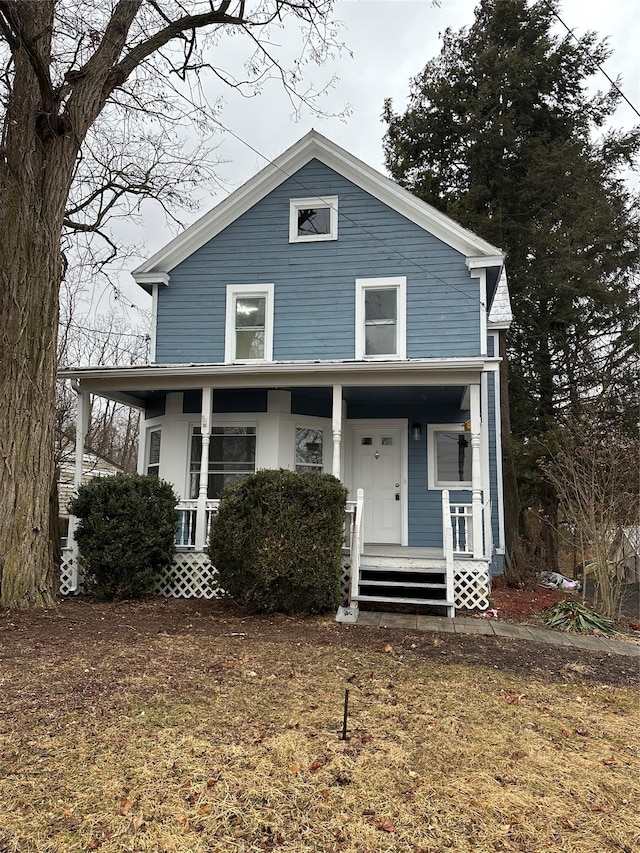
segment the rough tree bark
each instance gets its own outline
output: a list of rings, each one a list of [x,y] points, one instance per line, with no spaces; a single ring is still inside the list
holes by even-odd
[[[51,605],[55,600],[53,547],[49,501],[54,481],[55,382],[59,292],[63,267],[60,247],[67,201],[81,149],[89,130],[111,96],[150,56],[176,38],[186,44],[183,72],[188,70],[197,31],[214,25],[227,25],[246,30],[264,25],[268,13],[261,7],[261,20],[245,18],[245,3],[227,0],[199,5],[200,13],[189,15],[184,4],[145,4],[140,0],[117,0],[97,31],[80,26],[75,47],[67,45],[67,68],[61,67],[64,57],[55,54],[57,17],[64,7],[72,17],[78,9],[59,0],[0,0],[0,39],[8,48],[10,60],[3,70],[4,107],[0,161],[0,606],[27,607]],[[299,3],[275,0],[270,5],[272,21],[288,10],[311,27],[330,10],[330,0],[305,0]],[[137,33],[127,42],[135,17],[146,16]],[[68,43],[71,30],[63,30]]]

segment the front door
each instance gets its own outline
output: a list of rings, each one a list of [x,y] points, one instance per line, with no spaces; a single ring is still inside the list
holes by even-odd
[[[404,426],[380,426],[371,421],[371,425],[359,425],[353,427],[353,496],[358,488],[364,489],[364,526],[363,535],[365,543],[398,544],[402,542],[403,499],[402,474],[402,453],[403,437],[406,431]]]

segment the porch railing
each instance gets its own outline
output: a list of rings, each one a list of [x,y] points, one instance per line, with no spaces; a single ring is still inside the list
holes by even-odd
[[[178,502],[177,508],[179,515],[175,541],[176,547],[194,550],[196,543],[196,533],[198,506],[198,499],[191,500],[182,500]],[[212,517],[218,513],[219,505],[219,500],[207,499],[206,504],[206,539],[208,542],[208,533]]]
[[[360,571],[360,564],[363,547],[362,536],[362,523],[364,508],[364,489],[357,489],[356,499],[353,516],[353,522],[351,527],[350,550],[350,579],[349,606],[357,606],[357,600]]]
[[[472,505],[460,503],[449,503],[449,513],[451,525],[453,552],[462,555],[473,555],[473,524]],[[443,519],[447,519],[447,514],[443,509]]]

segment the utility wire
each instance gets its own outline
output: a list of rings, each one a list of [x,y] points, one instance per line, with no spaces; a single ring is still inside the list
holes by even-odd
[[[640,112],[636,107],[629,99],[618,85],[597,61],[593,60],[596,66],[632,110],[640,117]],[[588,52],[582,42],[569,27],[560,16],[551,3],[547,0],[543,0],[543,2],[576,42],[580,46],[587,52]],[[589,54],[592,59],[594,58]]]

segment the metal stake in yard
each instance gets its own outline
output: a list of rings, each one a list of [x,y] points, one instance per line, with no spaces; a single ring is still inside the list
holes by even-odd
[[[341,740],[346,742],[347,738],[347,724],[348,712],[349,690],[347,689],[345,690],[344,707],[343,722],[342,735]]]

